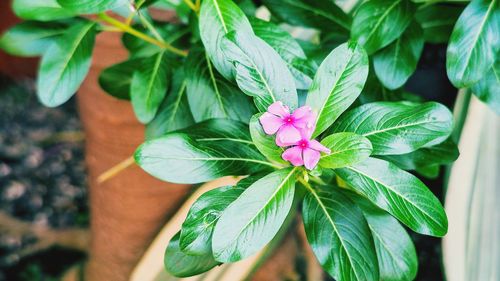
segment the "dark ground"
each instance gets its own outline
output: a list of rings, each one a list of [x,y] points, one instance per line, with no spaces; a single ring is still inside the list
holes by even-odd
[[[88,214],[85,169],[83,161],[84,154],[83,137],[74,101],[71,101],[60,107],[52,109],[46,108],[39,104],[33,92],[33,81],[28,81],[18,84],[0,76],[0,210],[21,220],[58,229],[79,226],[86,226],[88,222]],[[53,248],[21,258],[18,253],[34,244],[37,240],[31,236],[13,236],[0,233],[0,281],[35,280],[53,280],[70,266],[84,259],[84,254],[75,251]],[[409,82],[408,89],[429,99],[437,100],[451,106],[454,100],[456,91],[448,84],[444,67],[444,49],[438,46],[427,46],[416,73]],[[440,239],[411,233],[419,256],[419,271],[416,281],[432,281],[443,280],[440,258],[441,254]],[[442,197],[442,176],[440,179],[426,182],[433,192]]]
[[[16,218],[38,225],[59,229],[77,226],[87,226],[88,216],[85,169],[83,161],[83,141],[80,124],[74,102],[70,102],[61,107],[53,109],[46,108],[39,104],[33,92],[33,81],[26,81],[18,85],[0,76],[0,210]],[[36,238],[31,235],[10,235],[0,232],[0,280],[14,281],[19,280],[50,280],[47,276],[56,276],[69,265],[83,258],[83,254],[55,248],[22,258],[19,255],[20,251],[28,249],[35,244]]]

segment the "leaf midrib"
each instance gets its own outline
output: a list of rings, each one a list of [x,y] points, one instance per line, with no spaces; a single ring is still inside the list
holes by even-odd
[[[153,90],[153,86],[154,82],[157,78],[158,73],[160,69],[165,52],[160,52],[157,56],[155,63],[152,70],[148,85],[146,89],[147,90],[146,95],[145,105],[148,110],[150,107],[151,99]]]
[[[464,67],[462,71],[460,76],[463,77],[463,76],[472,56],[472,51],[476,48],[477,44],[477,42],[479,39],[484,30],[484,26],[490,15],[493,6],[495,6],[497,0],[492,0],[484,17],[479,28],[474,40],[473,41],[473,46],[470,51],[466,55],[465,65],[467,67]]]
[[[366,38],[368,38],[364,41],[367,42],[376,31],[388,15],[397,5],[401,3],[402,0],[397,0],[384,12],[370,32]]]
[[[169,157],[149,156],[143,156],[140,158],[156,159],[160,159],[164,160],[168,159],[173,160],[178,160],[199,161],[240,161],[256,163],[276,168],[280,168],[269,162],[248,158],[237,158],[231,157],[233,158],[210,157],[212,158],[206,157],[194,157],[190,158],[186,157]]]
[[[347,250],[346,246],[344,243],[344,239],[339,237],[343,237],[338,230],[326,207],[323,203],[318,195],[314,189],[308,189],[315,198],[322,209],[324,213],[331,225],[337,235],[342,246],[343,251],[345,252],[348,257],[349,263],[355,275],[359,278],[353,262],[351,256]],[[357,280],[361,280],[363,279],[359,279]]]
[[[338,84],[342,77],[343,77],[348,65],[349,65],[355,54],[355,50],[353,50],[350,57],[349,58],[346,62],[347,63],[343,66],[342,70],[339,75],[338,79],[337,79],[329,92],[328,96],[325,99],[319,111],[317,117],[318,122],[322,116],[322,112],[323,112],[326,105],[330,98],[333,98],[333,95],[332,95],[336,88]],[[313,136],[316,135],[316,129],[313,135]],[[306,103],[307,105],[307,101],[306,99]],[[317,128],[319,127],[318,125]]]
[[[386,188],[388,190],[397,195],[404,200],[417,209],[423,214],[438,225],[441,226],[441,223],[433,218],[433,216],[432,216],[426,212],[425,212],[417,205],[416,205],[410,200],[392,188],[392,186],[385,183],[361,171],[351,166],[352,167],[346,167],[346,168],[351,170],[364,176],[370,179]]]
[[[235,237],[230,243],[227,243],[227,246],[223,248],[223,250],[227,249],[230,245],[234,243],[234,241],[238,240],[241,235],[255,219],[258,216],[262,213],[262,211],[270,202],[276,195],[279,191],[281,191],[291,176],[294,174],[297,167],[294,167],[287,175],[273,193],[268,199],[261,209],[259,209],[256,213],[241,229]]]
[[[52,88],[51,95],[51,101],[53,101],[55,97],[54,93],[52,92],[57,88],[58,82],[62,80],[61,78],[66,70],[68,66],[70,61],[74,58],[74,55],[77,49],[79,48],[80,44],[85,37],[88,33],[95,25],[94,23],[90,24],[87,24],[87,27],[81,30],[80,36],[77,37],[77,40],[75,40],[76,44],[73,45],[73,47],[69,53],[66,60],[64,60],[63,68],[58,73],[56,81],[57,81]],[[61,37],[57,39],[60,40],[64,38],[65,37]]]
[[[323,12],[324,11],[319,10],[305,4],[301,5],[302,3],[295,2],[291,1],[286,1],[289,5],[293,6],[307,10],[324,17],[336,23],[346,30],[350,30],[350,26],[346,26],[343,22],[339,21],[334,17],[332,17],[328,14]]]
[[[444,121],[439,121],[435,122],[427,120],[425,121],[418,122],[412,123],[407,123],[403,125],[400,125],[388,128],[372,131],[368,133],[362,134],[362,136],[367,137],[376,134],[387,132],[389,131],[402,129],[408,127],[416,126],[431,123],[440,123]]]
[[[226,109],[224,104],[223,103],[221,94],[218,87],[209,57],[207,52],[205,52],[205,58],[209,72],[210,76],[210,79],[216,95],[217,100],[224,116],[226,118],[228,118],[229,117]]]
[[[218,0],[212,0],[212,2],[214,5],[214,7],[216,10],[219,20],[221,23],[226,34],[228,33],[228,30],[220,9],[218,2]]]
[[[262,82],[266,88],[269,93],[271,97],[273,102],[275,102],[277,101],[275,96],[269,85],[263,75],[254,62],[238,45],[239,44],[234,44],[240,49],[242,54],[248,59],[253,67],[253,68],[258,74],[261,79]]]
[[[170,128],[172,124],[175,119],[175,117],[180,106],[180,104],[182,100],[183,95],[184,95],[187,84],[186,80],[184,80],[178,93],[178,96],[174,103],[174,106],[172,114],[171,113],[170,117],[167,122],[167,123]]]

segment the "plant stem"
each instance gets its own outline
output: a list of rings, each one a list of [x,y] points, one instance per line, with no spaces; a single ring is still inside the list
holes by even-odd
[[[171,52],[180,56],[186,57],[188,53],[184,50],[179,49],[167,43],[160,41],[145,34],[124,23],[121,22],[111,17],[104,13],[100,13],[99,16],[100,19],[119,29],[124,32],[128,33],[137,37],[145,41],[158,46],[161,48]]]
[[[133,156],[130,157],[122,161],[116,165],[100,175],[97,179],[97,183],[100,184],[108,180],[132,165],[135,163]]]
[[[197,6],[198,5],[194,4],[191,0],[183,0],[185,4],[186,4],[190,7],[189,8],[196,12],[198,11]]]

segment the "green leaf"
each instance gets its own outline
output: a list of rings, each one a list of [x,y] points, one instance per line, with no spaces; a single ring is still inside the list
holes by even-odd
[[[412,20],[415,10],[415,5],[408,0],[371,0],[363,3],[355,13],[351,31],[351,38],[358,41],[366,50],[369,55],[386,46],[395,40],[401,35]]]
[[[424,42],[422,30],[418,23],[413,21],[402,35],[397,40],[378,52],[374,54],[373,59],[375,73],[385,87],[393,90],[403,86],[416,69],[424,46]]]
[[[143,61],[139,59],[131,59],[126,61],[116,64],[104,69],[101,73],[99,77],[99,84],[103,90],[104,90],[109,94],[117,98],[126,100],[130,100],[130,89],[133,75],[136,70],[139,69]]]
[[[74,13],[61,7],[57,2],[57,0],[14,0],[12,6],[14,13],[19,17],[26,20],[49,21],[61,19],[70,18],[74,16]]]
[[[222,262],[235,262],[254,254],[263,247],[276,235],[286,218],[291,208],[294,196],[295,186],[295,177],[296,169],[291,167],[276,171],[264,177],[257,181],[245,190],[234,202],[229,205],[220,217],[214,229],[212,244],[213,253],[216,260]]]
[[[250,22],[255,33],[255,35],[262,39],[274,49],[287,64],[288,68],[295,79],[295,84],[297,89],[308,89],[312,81],[310,74],[311,74],[310,68],[315,68],[314,63],[309,62],[303,50],[296,40],[286,31],[277,25],[255,18],[251,18]]]
[[[370,140],[373,146],[373,150],[372,154],[376,155],[399,154],[405,154],[416,150],[421,147],[434,145],[443,142],[451,134],[453,117],[451,113],[445,106],[435,102],[429,102],[422,104],[406,102],[375,102],[360,106],[346,113],[333,127],[333,132],[353,132],[366,137]]]
[[[222,49],[227,60],[233,63],[236,74],[236,81],[240,89],[247,95],[254,97],[254,101],[258,109],[262,112],[267,111],[268,106],[277,101],[281,101],[292,110],[297,107],[298,99],[293,77],[281,57],[266,43],[261,39],[249,33],[232,32],[227,34],[222,42]]]
[[[37,83],[37,93],[40,100],[45,106],[52,107],[60,105],[72,97],[83,81],[88,72],[90,67],[96,32],[96,24],[94,23],[85,21],[74,24],[65,34],[56,39],[42,57]]]
[[[8,30],[0,38],[0,48],[11,55],[27,57],[41,56],[47,49],[59,36],[65,32],[66,26],[56,23],[48,23],[27,21],[18,24]]]
[[[330,187],[319,190],[310,190],[304,200],[302,213],[307,239],[322,267],[334,278],[339,281],[357,280],[362,281],[379,280],[377,261],[374,245],[367,223],[360,209],[347,197],[343,193],[339,192],[337,187]]]
[[[136,116],[139,121],[145,124],[149,123],[155,116],[166,94],[168,87],[168,64],[166,52],[160,52],[154,56],[141,61],[141,67],[134,72],[131,83],[130,93],[132,105]]]
[[[211,254],[199,255],[189,255],[181,251],[179,244],[180,232],[178,232],[170,241],[166,250],[164,258],[164,263],[166,271],[173,275],[177,277],[187,277],[197,275],[207,271],[220,264],[216,261],[215,261]]]
[[[130,3],[126,0],[77,0],[79,1],[71,0],[57,0],[58,3],[65,9],[74,13],[79,14],[93,14],[110,10]]]
[[[309,27],[331,32],[335,32],[348,33],[351,25],[351,18],[339,7],[332,1],[318,1],[296,0],[264,0],[263,2],[272,13],[272,15],[277,17],[281,20],[293,25]]]
[[[234,30],[247,33],[253,33],[251,25],[245,15],[237,5],[230,0],[203,0],[201,6],[199,18],[199,22],[200,36],[204,46],[210,59],[213,63],[216,69],[226,78],[231,80],[234,76],[234,72],[232,63],[226,59],[220,48],[222,39],[225,35]]]
[[[500,51],[500,10],[498,6],[498,0],[473,0],[466,8],[459,18],[453,30],[447,50],[447,73],[450,80],[456,87],[461,88],[468,87],[481,79],[494,63],[496,58],[496,54]]]
[[[147,141],[138,148],[135,154],[136,161],[140,167],[150,174],[162,180],[177,183],[199,183],[209,181],[223,176],[236,175],[247,175],[266,170],[275,166],[266,160],[257,150],[251,141],[247,127],[244,123],[223,119],[211,119],[177,132],[168,134],[159,138]]]
[[[407,170],[414,170],[431,165],[447,164],[451,163],[457,159],[459,155],[458,147],[452,140],[448,139],[448,140],[436,145],[428,147],[424,147],[412,152],[407,154],[397,155],[390,155],[380,156],[380,158],[391,162],[396,165],[402,169]]]
[[[251,137],[253,142],[257,148],[267,159],[271,161],[279,164],[288,165],[287,161],[283,160],[281,156],[284,151],[284,148],[277,146],[276,142],[274,137],[266,134],[263,129],[260,123],[259,119],[263,113],[258,113],[251,118],[249,126],[250,130]]]
[[[180,241],[180,246],[182,251],[189,254],[199,255],[207,253],[212,254],[212,235],[216,224],[223,212],[231,203],[237,199],[248,186],[244,187],[239,185],[221,187],[207,192],[200,196],[191,207],[185,220],[182,225]],[[255,181],[257,179],[251,178]]]
[[[372,146],[369,140],[362,136],[352,133],[338,133],[327,136],[320,142],[331,150],[331,154],[322,154],[320,159],[319,164],[322,167],[335,169],[356,164],[365,160],[369,157],[372,151]]]
[[[463,7],[458,6],[442,5],[431,5],[424,8],[418,9],[415,15],[415,18],[419,23],[423,29],[424,37],[425,41],[434,44],[447,43],[449,39],[456,21],[463,10]]]
[[[474,94],[482,101],[489,105],[496,113],[500,115],[500,58],[495,63],[480,81],[473,85],[471,89]]]
[[[238,120],[247,123],[252,115],[254,109],[251,103],[245,95],[235,86],[226,80],[214,69],[212,64],[205,52],[201,49],[193,49],[190,53],[185,64],[185,71],[189,74],[186,78],[187,86],[187,96],[192,113],[196,122],[214,118],[224,118]]]
[[[360,94],[367,77],[369,67],[367,54],[359,45],[353,42],[349,42],[341,45],[332,51],[325,60],[321,63],[307,96],[306,104],[318,113],[316,128],[313,137],[317,136],[327,129],[355,100]]]
[[[409,235],[396,219],[384,211],[378,208],[364,198],[351,192],[345,194],[353,200],[361,209],[366,219],[374,241],[376,250],[380,274],[380,280],[389,281],[410,281],[415,279],[418,267],[418,260],[415,248]]]
[[[336,174],[346,182],[351,188],[367,197],[369,200],[382,209],[388,212],[417,233],[441,237],[447,233],[448,224],[445,212],[440,202],[419,179],[407,172],[400,169],[392,163],[373,158],[370,158],[364,162],[350,167],[335,170]]]
[[[165,98],[155,117],[151,122],[146,125],[146,139],[151,139],[159,137],[169,132],[185,128],[195,123],[189,108],[186,92],[186,84],[183,72],[178,70],[173,76],[173,84],[166,99]]]

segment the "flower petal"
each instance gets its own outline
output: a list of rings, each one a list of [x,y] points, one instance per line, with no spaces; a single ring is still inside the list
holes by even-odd
[[[323,152],[329,154],[331,153],[331,150],[328,148],[324,146],[319,142],[316,140],[311,140],[309,143],[309,148],[313,149],[317,151]]]
[[[282,144],[285,146],[292,145],[296,143],[301,140],[301,132],[296,128],[292,125],[287,124],[282,126],[281,127],[278,131],[276,138],[277,138],[277,144]]]
[[[300,166],[303,165],[302,153],[302,149],[300,147],[296,146],[289,148],[283,152],[282,157],[284,160],[289,161],[292,165],[296,166]]]
[[[284,106],[282,102],[280,101],[276,102],[275,102],[268,107],[268,112],[281,117],[284,117],[290,114],[289,111],[288,107]]]
[[[280,118],[272,114],[265,112],[259,119],[265,133],[269,135],[275,134],[280,128],[284,123],[284,121]]]
[[[296,119],[300,119],[307,116],[312,113],[312,110],[310,106],[303,106],[299,108],[298,108],[293,112],[292,116]]]
[[[311,170],[315,168],[320,159],[320,152],[317,151],[310,148],[307,148],[303,150],[303,157],[304,165],[307,169]]]

